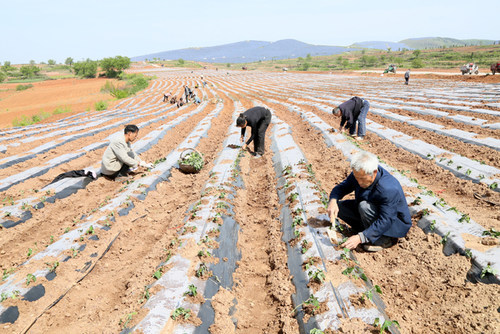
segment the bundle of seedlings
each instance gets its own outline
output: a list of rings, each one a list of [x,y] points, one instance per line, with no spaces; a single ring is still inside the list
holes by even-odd
[[[181,153],[179,161],[178,160],[180,170],[185,173],[197,173],[203,168],[204,164],[204,160],[202,154],[194,149],[186,149]]]

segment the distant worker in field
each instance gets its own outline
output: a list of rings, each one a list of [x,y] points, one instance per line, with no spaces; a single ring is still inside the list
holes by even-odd
[[[170,92],[165,94],[164,95],[163,102],[168,102],[170,97],[171,97],[172,93]]]
[[[177,104],[177,108],[179,108],[184,105],[184,101],[183,97],[180,97],[179,101],[178,99],[176,106]]]
[[[405,73],[404,77],[405,79],[405,84],[408,85],[410,77],[410,69],[408,69]]]
[[[245,137],[246,127],[251,126],[251,136],[242,147],[244,150],[253,140],[254,144],[254,154],[256,158],[260,158],[265,153],[265,133],[271,121],[272,114],[267,108],[261,107],[253,107],[240,114],[236,122],[236,126],[241,128],[241,141],[243,144]]]
[[[189,98],[192,93],[191,89],[186,85],[184,88],[185,98],[186,103],[189,102]]]
[[[412,224],[411,218],[403,190],[399,182],[387,171],[378,164],[378,157],[368,152],[362,151],[355,154],[351,160],[352,173],[342,182],[333,188],[329,197],[328,214],[332,223],[338,217],[352,227],[356,234],[347,239],[341,246],[354,250],[360,243],[366,251],[376,252],[392,246],[400,238],[405,237]],[[356,199],[346,200],[341,198],[354,191]]]
[[[101,174],[106,178],[112,180],[122,177],[127,177],[129,172],[135,170],[139,166],[146,168],[152,168],[153,165],[142,160],[132,149],[131,144],[138,137],[139,128],[135,125],[129,125],[124,128],[124,134],[120,134],[111,139],[110,143],[103,155],[101,167]]]
[[[349,100],[341,104],[337,107],[332,110],[333,115],[341,117],[341,120],[339,130],[341,133],[345,129],[349,129],[349,135],[355,138],[362,140],[366,134],[366,120],[367,114],[369,110],[370,105],[368,101],[364,99],[358,97],[354,97]],[[354,137],[356,130],[356,121],[358,124],[357,137]]]
[[[176,104],[177,102],[177,96],[173,96],[170,100],[170,104]]]
[[[196,93],[193,93],[193,99],[195,104],[200,104],[201,102],[200,98],[198,97]]]

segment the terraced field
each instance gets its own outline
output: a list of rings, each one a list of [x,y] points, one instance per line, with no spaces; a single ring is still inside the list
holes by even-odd
[[[0,246],[1,285],[0,333],[377,333],[383,321],[391,333],[500,333],[500,248],[496,231],[500,231],[500,89],[499,85],[415,78],[408,87],[397,78],[315,74],[166,70],[146,70],[157,78],[147,90],[103,112],[86,112],[54,122],[0,131]],[[330,190],[350,173],[349,158],[361,149],[378,155],[381,165],[398,178],[404,188],[414,224],[407,237],[380,253],[348,252],[337,246],[350,232],[342,222],[330,223],[325,208]],[[126,124],[137,124],[141,130],[133,149],[155,166],[124,182],[112,182],[102,178],[68,178],[49,184],[57,175],[72,170],[99,170],[101,158],[111,136],[121,132]],[[258,104],[272,110],[273,120],[267,132],[266,153],[260,160],[238,148],[240,132],[234,123],[239,113]],[[331,115],[331,108],[355,95],[370,100],[366,139],[357,142],[337,132],[339,119]],[[199,174],[184,174],[178,170],[179,155],[190,147],[204,154],[205,165]],[[166,91],[180,96],[184,85],[196,86],[203,103],[179,107],[161,102]],[[201,74],[208,85],[202,86]]]

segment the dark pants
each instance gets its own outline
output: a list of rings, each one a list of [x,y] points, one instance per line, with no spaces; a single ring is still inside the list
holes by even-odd
[[[271,121],[271,113],[269,110],[266,114],[265,118],[260,122],[258,124],[256,130],[252,129],[252,131],[256,131],[254,133],[254,150],[256,154],[258,154],[263,155],[265,151],[265,134],[268,127]]]
[[[377,217],[379,211],[377,207],[370,203],[362,200],[359,204],[354,200],[342,200],[337,202],[339,209],[338,217],[348,224],[357,233],[361,232],[368,228],[374,221]],[[382,236],[372,244],[377,244],[385,242],[391,238],[387,236]]]
[[[405,76],[405,84],[408,85],[409,79],[410,78],[406,78]]]
[[[127,176],[128,172],[129,172],[130,168],[127,164],[124,163],[120,170],[116,172],[111,175],[104,175],[103,173],[103,176],[109,179],[113,180],[118,177]]]

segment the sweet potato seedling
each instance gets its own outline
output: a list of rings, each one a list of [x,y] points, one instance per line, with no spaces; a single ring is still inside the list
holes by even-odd
[[[495,238],[499,238],[500,236],[500,232],[495,230],[494,228],[491,228],[488,230],[483,231],[482,235],[485,236],[490,236]]]
[[[294,192],[290,194],[288,198],[290,202],[294,202],[298,197],[298,193]]]
[[[435,229],[436,220],[432,220],[429,226],[430,230],[432,231],[436,230]]]
[[[498,183],[496,182],[493,183],[488,187],[493,190],[497,188],[498,187]]]
[[[325,333],[321,330],[316,328],[312,329],[311,329],[309,333],[310,334],[323,334]]]
[[[48,266],[48,270],[51,272],[55,272],[58,266],[59,266],[59,262],[57,261],[55,261],[51,263],[49,262],[44,263]]]
[[[164,269],[160,268],[158,270],[154,272],[152,276],[153,276],[153,278],[157,279],[157,280],[161,278],[162,276],[163,270]]]
[[[363,300],[365,297],[367,298],[371,301],[373,301],[373,291],[375,291],[380,294],[382,294],[382,290],[381,289],[378,285],[374,285],[372,288],[363,293],[362,298]]]
[[[420,205],[422,202],[421,198],[418,196],[413,202],[412,200],[412,204],[415,205]]]
[[[5,269],[3,270],[2,281],[6,280],[13,272],[14,274],[15,268],[11,268],[9,269]]]
[[[375,318],[374,324],[373,324],[375,328],[380,328],[380,332],[378,333],[382,334],[387,330],[388,330],[390,326],[394,325],[399,328],[401,328],[398,322],[394,320],[395,321],[388,320],[384,320],[384,322],[382,324],[379,318]]]
[[[446,243],[451,232],[450,230],[446,235],[443,236],[441,240],[441,244],[444,244],[442,245],[446,244]]]
[[[188,292],[187,290],[184,294],[184,296],[188,295],[189,296],[195,297],[197,294],[197,288],[194,284],[190,284],[188,287]]]
[[[467,248],[463,251],[465,252],[465,256],[470,259],[471,257],[472,259],[472,254],[471,249]]]
[[[87,235],[93,235],[95,233],[93,225],[90,225],[90,226],[85,233]]]
[[[318,283],[322,283],[325,281],[326,277],[325,272],[324,274],[323,270],[320,269],[316,271],[312,271],[308,272],[308,276],[309,276],[311,281],[315,281]]]
[[[492,268],[490,264],[489,264],[485,267],[484,267],[481,273],[481,276],[479,277],[483,278],[487,275],[496,275],[497,271],[496,270]]]
[[[29,273],[28,275],[27,273],[26,282],[26,286],[29,286],[31,282],[36,282],[36,276],[33,276],[35,275]]]
[[[304,220],[303,219],[301,216],[295,216],[293,220],[292,227],[300,226],[302,225]]]
[[[189,318],[191,314],[191,310],[189,309],[185,309],[181,307],[180,307],[176,309],[175,309],[171,317],[173,320],[177,320],[178,317],[184,317],[185,320],[189,319]]]
[[[307,240],[303,240],[301,244],[302,248],[301,246],[301,253],[304,254],[306,253],[308,249],[309,243]]]
[[[205,263],[201,263],[199,268],[196,270],[196,274],[194,275],[199,278],[204,276],[204,274],[208,272],[208,269]]]
[[[33,253],[33,252],[32,248],[29,248],[27,254],[27,258],[29,258]]]

